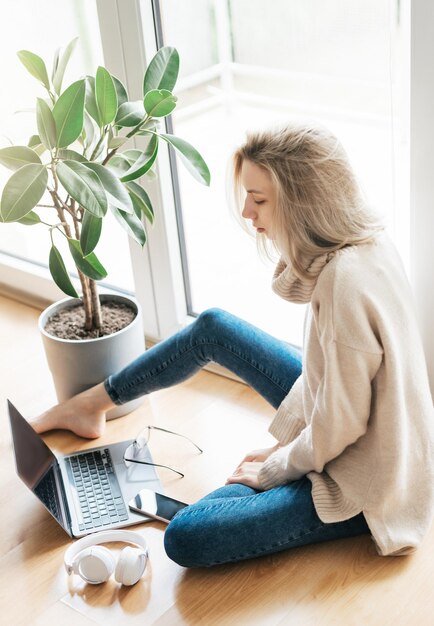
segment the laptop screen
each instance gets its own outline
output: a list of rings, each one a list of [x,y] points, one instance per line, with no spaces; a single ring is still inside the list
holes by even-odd
[[[17,472],[20,477],[27,486],[33,490],[40,480],[55,463],[57,459],[52,452],[41,438],[13,405],[8,401],[9,412]]]
[[[57,460],[55,456],[45,443],[8,399],[9,413],[17,472],[22,481],[26,484],[61,525],[66,529],[61,510],[59,489],[56,484],[55,471]]]

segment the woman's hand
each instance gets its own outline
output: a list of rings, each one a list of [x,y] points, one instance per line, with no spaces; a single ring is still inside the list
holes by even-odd
[[[282,445],[278,443],[274,446],[269,448],[258,449],[250,452],[246,455],[230,477],[227,479],[226,484],[237,483],[244,484],[260,491],[261,487],[258,478],[259,473],[265,460]]]
[[[277,443],[276,445],[269,448],[258,449],[250,452],[245,456],[241,462],[238,467],[239,467],[245,462],[252,462],[254,461],[263,462],[274,452],[281,447],[281,443]]]
[[[262,490],[258,479],[258,475],[263,465],[263,462],[252,461],[254,462],[243,462],[237,467],[232,475],[227,479],[225,484],[241,483],[258,490]]]

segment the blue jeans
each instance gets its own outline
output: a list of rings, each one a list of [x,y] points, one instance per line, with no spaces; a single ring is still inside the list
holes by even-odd
[[[299,480],[262,492],[240,484],[233,484],[222,487],[182,510],[174,517],[165,532],[165,549],[171,559],[186,567],[203,567],[260,556],[302,545],[368,533],[369,529],[362,513],[348,520],[330,524],[323,523],[316,513],[311,494],[311,482],[304,476]],[[201,314],[191,325],[147,351],[128,366],[105,381],[105,387],[112,400],[119,405],[140,396],[184,381],[210,362],[215,362],[235,373],[265,398],[274,408],[278,407],[300,374],[302,369],[301,354],[297,348],[275,338],[232,315],[219,309],[209,309]]]

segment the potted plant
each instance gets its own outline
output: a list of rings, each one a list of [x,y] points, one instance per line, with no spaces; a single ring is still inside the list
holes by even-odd
[[[179,55],[173,47],[162,47],[150,62],[143,79],[143,100],[130,102],[125,86],[104,67],[98,67],[95,76],[86,76],[63,88],[64,72],[78,40],[74,38],[62,52],[56,52],[50,79],[44,59],[24,49],[17,56],[29,72],[45,89],[48,97],[36,99],[36,119],[37,133],[30,138],[27,145],[8,146],[0,150],[0,163],[14,172],[3,187],[0,205],[0,220],[6,223],[16,222],[38,230],[43,226],[47,229],[49,248],[48,263],[53,280],[68,297],[45,310],[40,317],[40,327],[59,402],[99,382],[140,354],[144,348],[138,303],[119,296],[100,295],[96,284],[108,274],[95,252],[105,217],[111,213],[123,229],[142,247],[147,242],[144,221],[153,224],[154,212],[148,193],[138,181],[145,175],[151,175],[161,141],[166,143],[179,154],[189,170],[201,183],[209,185],[210,177],[208,167],[196,149],[183,139],[160,131],[158,122],[175,109],[178,100],[173,94],[179,71]],[[80,293],[76,290],[57,244],[59,238],[64,239],[80,282]],[[140,150],[131,147],[129,140],[136,136],[147,137],[146,147]],[[123,414],[134,408],[130,405],[113,411],[111,417]],[[106,318],[121,317],[110,328]],[[105,316],[105,307],[111,311]],[[71,335],[72,326],[77,332]],[[126,341],[125,350],[120,346]]]

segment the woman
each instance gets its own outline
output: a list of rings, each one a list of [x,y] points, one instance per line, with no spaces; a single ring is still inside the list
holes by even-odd
[[[304,544],[370,533],[380,555],[406,555],[419,546],[430,525],[433,512],[433,411],[423,351],[412,307],[411,292],[397,252],[363,198],[342,147],[330,132],[313,126],[290,125],[283,130],[253,134],[234,156],[235,189],[244,188],[243,218],[252,222],[261,245],[273,245],[281,254],[273,279],[273,290],[288,302],[309,303],[304,330],[303,353],[223,311],[213,309],[203,312],[194,323],[142,355],[139,359],[101,384],[48,411],[33,423],[37,431],[65,427],[84,437],[98,437],[104,430],[105,412],[113,406],[186,379],[210,361],[216,361],[243,378],[278,410],[269,430],[278,442],[274,447],[248,453],[224,486],[177,514],[165,532],[165,546],[169,557],[184,566],[208,566],[268,554]]]

